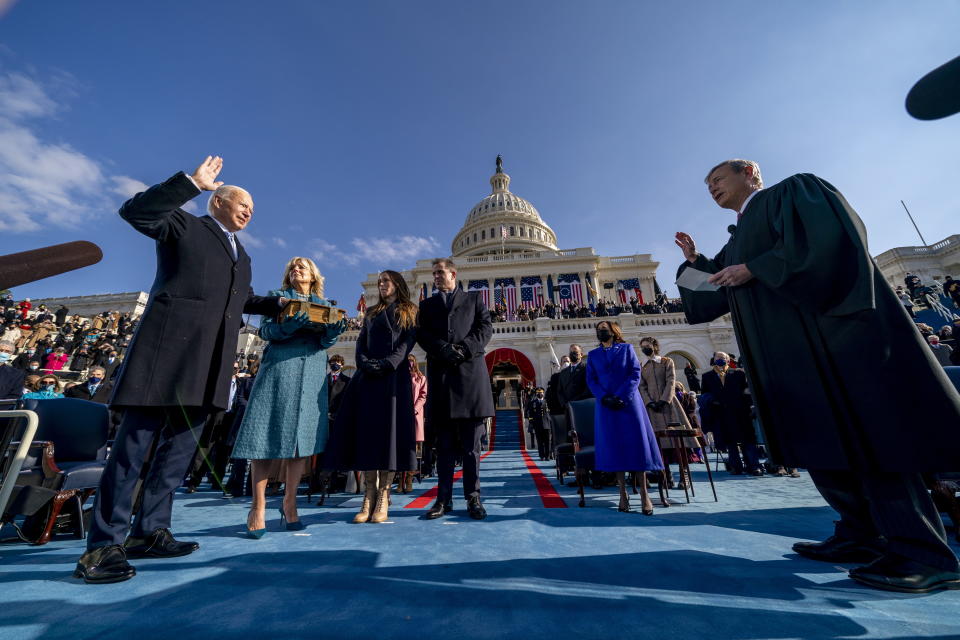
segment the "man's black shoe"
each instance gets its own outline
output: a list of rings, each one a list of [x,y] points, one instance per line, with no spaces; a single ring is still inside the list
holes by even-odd
[[[469,500],[467,510],[470,517],[477,520],[482,520],[487,516],[487,512],[481,503],[479,497],[474,497]]]
[[[960,589],[960,571],[948,571],[916,562],[895,554],[887,554],[868,565],[851,569],[849,573],[850,578],[868,586],[884,590],[912,593],[924,593],[940,590]]]
[[[130,536],[124,545],[127,556],[131,558],[168,558],[185,556],[199,549],[199,544],[195,542],[175,540],[169,529],[162,528],[156,530],[149,536],[145,538],[137,538]]]
[[[828,562],[843,563],[871,563],[882,555],[882,551],[879,547],[879,541],[875,547],[865,543],[840,538],[834,535],[821,542],[817,543],[811,542],[797,542],[792,547],[795,552],[810,559]]]
[[[73,574],[74,578],[82,578],[87,584],[102,584],[119,582],[127,580],[135,576],[136,572],[135,568],[127,562],[126,555],[122,545],[109,545],[86,551],[81,557]]]
[[[436,519],[441,517],[452,510],[452,504],[437,500],[431,508],[425,514],[425,519]]]

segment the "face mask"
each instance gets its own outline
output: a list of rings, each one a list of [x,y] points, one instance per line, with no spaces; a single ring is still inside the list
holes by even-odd
[[[537,393],[536,395],[537,399],[543,399],[544,397],[545,396],[541,393]]]
[[[654,354],[654,350],[650,347],[644,347],[640,350],[647,356],[650,357]]]
[[[606,342],[610,340],[613,336],[612,332],[606,329],[602,329],[597,332],[598,339],[602,342]]]
[[[342,367],[343,366],[338,363],[332,363],[330,366],[331,371],[336,372],[340,371]]]
[[[721,367],[727,366],[728,363],[727,360],[721,359],[719,358],[715,360],[714,364],[717,366],[723,368]]]
[[[579,362],[580,358],[580,354],[577,352],[571,351],[569,354],[570,361],[571,363],[575,363]]]
[[[28,370],[35,371],[39,369],[39,365],[30,365]]]
[[[102,380],[102,378],[98,377],[88,377],[88,382],[93,385],[95,385],[99,384]]]
[[[42,388],[43,391],[48,392],[53,392],[55,388],[55,385],[51,384],[47,384],[49,385],[44,385]]]
[[[11,354],[4,352],[0,352],[0,364],[5,363],[11,358]]]

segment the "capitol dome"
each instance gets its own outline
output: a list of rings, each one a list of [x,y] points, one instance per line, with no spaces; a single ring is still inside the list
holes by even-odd
[[[510,176],[502,171],[502,158],[498,155],[496,173],[489,179],[493,192],[472,207],[463,226],[453,240],[451,251],[453,257],[482,255],[501,252],[518,253],[558,250],[554,231],[542,220],[538,211],[531,203],[509,191]]]

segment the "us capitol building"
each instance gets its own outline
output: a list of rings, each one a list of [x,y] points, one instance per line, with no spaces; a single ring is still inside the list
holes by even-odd
[[[522,305],[539,305],[549,299],[552,286],[553,301],[564,306],[571,301],[587,304],[598,299],[617,304],[633,295],[649,303],[655,299],[655,277],[658,264],[647,254],[620,256],[601,256],[591,247],[561,249],[557,236],[532,203],[510,191],[511,177],[502,170],[499,157],[496,172],[490,179],[491,193],[469,209],[464,224],[452,240],[450,258],[456,263],[459,287],[479,293],[491,308],[498,302],[512,310]],[[569,344],[580,343],[586,352],[597,345],[594,327],[602,318],[556,319],[541,317],[534,320],[495,322],[486,357],[494,380],[518,380],[544,386],[556,369],[555,360],[568,352]],[[739,353],[728,317],[702,325],[689,325],[682,313],[636,315],[628,312],[612,318],[622,326],[624,338],[638,349],[641,336],[655,336],[660,343],[662,354],[673,358],[678,368],[678,380],[687,384],[681,372],[688,361],[701,371],[707,368],[713,351]],[[413,268],[402,272],[415,299],[433,294],[432,257],[419,260]],[[345,332],[328,354],[340,353],[349,367],[353,364],[357,331]],[[367,306],[372,307],[378,298],[376,273],[370,273],[362,285]],[[422,364],[426,354],[417,346],[413,352]]]

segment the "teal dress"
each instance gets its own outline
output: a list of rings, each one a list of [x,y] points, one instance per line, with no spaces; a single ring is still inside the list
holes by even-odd
[[[336,325],[327,325],[325,331],[314,333],[300,332],[290,337],[285,336],[277,322],[264,316],[258,335],[268,342],[263,354],[260,366],[237,437],[232,457],[240,459],[287,459],[314,455],[324,452],[328,437],[327,349],[336,343],[340,333]],[[307,299],[291,290],[271,291],[270,296],[281,296],[293,299]],[[311,294],[310,302],[330,305],[328,301]]]

